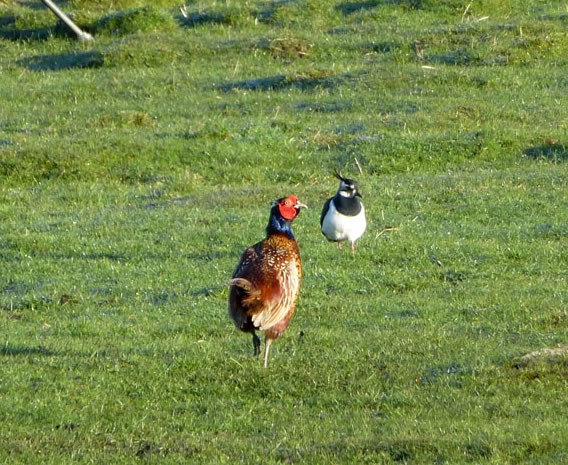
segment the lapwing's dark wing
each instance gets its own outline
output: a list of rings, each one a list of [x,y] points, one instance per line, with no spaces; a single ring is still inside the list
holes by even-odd
[[[325,203],[321,214],[320,221],[320,226],[324,225],[323,224],[324,219],[327,214],[328,213],[331,201],[334,198],[329,198]]]

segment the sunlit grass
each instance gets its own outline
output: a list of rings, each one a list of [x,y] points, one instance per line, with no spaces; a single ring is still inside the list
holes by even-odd
[[[556,4],[503,2],[463,3],[457,2],[187,2],[185,17],[177,2],[69,2],[62,4],[96,40],[79,45],[54,27],[55,18],[32,2],[0,2],[0,320],[0,418],[6,427],[0,437],[0,457],[7,463],[386,463],[563,463],[566,459],[566,341],[568,325],[566,279],[567,181],[565,12]],[[293,225],[304,263],[304,279],[297,311],[286,334],[274,344],[267,371],[252,355],[251,338],[238,332],[227,317],[227,281],[244,248],[263,238],[270,200],[292,192],[311,207]],[[320,207],[336,189],[335,168],[359,179],[370,226],[353,253],[326,242],[319,230]]]

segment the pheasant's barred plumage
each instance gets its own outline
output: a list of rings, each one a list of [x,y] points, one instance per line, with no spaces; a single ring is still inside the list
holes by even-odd
[[[305,205],[299,203],[294,195],[277,201],[272,208],[266,238],[245,250],[229,282],[230,287],[229,298],[229,313],[238,328],[243,331],[252,333],[255,354],[260,353],[260,341],[254,332],[258,330],[264,331],[266,340],[264,366],[267,366],[268,352],[271,342],[281,336],[288,326],[297,302],[302,278],[302,269],[299,249],[291,228],[291,223]]]

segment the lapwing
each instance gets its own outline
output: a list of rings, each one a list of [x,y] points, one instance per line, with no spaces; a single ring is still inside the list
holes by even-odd
[[[350,241],[352,251],[354,251],[354,242],[362,236],[366,228],[366,219],[364,206],[360,200],[362,197],[359,191],[359,184],[353,179],[345,178],[336,172],[335,176],[339,179],[340,183],[339,188],[335,196],[327,200],[324,205],[320,219],[320,223],[322,232],[329,241],[334,241],[338,243],[338,248],[341,248],[341,241]]]

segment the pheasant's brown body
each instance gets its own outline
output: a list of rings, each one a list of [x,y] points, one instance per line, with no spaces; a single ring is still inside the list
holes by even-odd
[[[266,342],[264,363],[266,367],[268,356],[268,349],[272,340],[279,338],[288,326],[294,311],[299,293],[302,276],[302,270],[299,249],[290,229],[282,231],[272,228],[269,223],[267,238],[245,250],[232,276],[229,297],[229,313],[239,330],[253,333],[253,341],[256,355],[260,352],[260,342],[254,330],[264,331]]]

